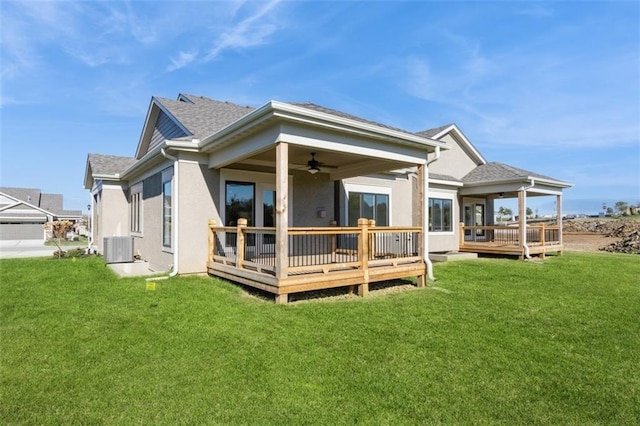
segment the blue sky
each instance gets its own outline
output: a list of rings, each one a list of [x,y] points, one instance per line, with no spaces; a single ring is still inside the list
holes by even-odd
[[[181,92],[258,107],[271,99],[283,101],[309,101],[410,131],[419,131],[455,122],[488,161],[498,161],[573,183],[574,187],[565,192],[565,213],[593,213],[620,200],[640,204],[640,5],[636,2],[318,2],[288,1],[72,2],[1,1],[1,165],[0,186],[39,187],[45,192],[65,194],[65,208],[86,210],[90,195],[82,187],[88,152],[128,156],[134,155],[151,96],[174,98]],[[553,212],[553,201],[547,200],[536,206],[541,214]]]

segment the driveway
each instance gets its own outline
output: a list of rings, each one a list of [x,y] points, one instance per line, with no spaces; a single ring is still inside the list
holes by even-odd
[[[5,240],[0,242],[0,259],[13,258],[36,257],[44,257],[53,256],[53,254],[56,250],[56,246],[45,246],[43,241],[36,240]],[[64,251],[79,247],[84,248],[84,244],[77,246],[62,246]]]

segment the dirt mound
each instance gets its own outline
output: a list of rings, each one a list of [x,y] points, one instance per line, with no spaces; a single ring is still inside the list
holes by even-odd
[[[640,254],[640,231],[633,231],[628,235],[624,237],[619,241],[610,244],[599,249],[605,251],[619,253],[623,253]]]
[[[632,219],[614,219],[600,220],[597,219],[593,220],[569,220],[563,222],[563,233],[566,234],[600,235],[606,237],[619,239],[597,249],[601,250],[620,253],[635,253],[640,254],[640,221]]]
[[[612,219],[607,220],[568,220],[563,222],[563,232],[568,233],[597,233],[609,236],[622,238],[636,231],[640,231],[640,221],[632,219],[622,219],[618,220]]]

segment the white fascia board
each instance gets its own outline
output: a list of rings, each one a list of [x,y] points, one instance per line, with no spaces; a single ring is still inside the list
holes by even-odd
[[[426,164],[426,153],[416,150],[413,146],[415,155],[410,155],[406,153],[401,153],[386,151],[380,149],[351,145],[343,143],[325,140],[319,140],[315,138],[298,135],[287,134],[282,136],[278,141],[286,142],[293,145],[308,146],[312,146],[320,150],[325,150],[337,152],[341,152],[379,159],[408,164]],[[399,166],[393,166],[395,170]]]
[[[486,164],[487,162],[486,160],[470,141],[469,141],[461,130],[454,124],[452,124],[435,135],[430,138],[433,139],[438,139],[444,136],[450,132],[454,130],[456,134],[462,141],[473,155],[475,155],[482,164]]]
[[[386,140],[399,141],[413,147],[434,148],[439,145],[441,149],[450,149],[445,143],[425,138],[420,136],[362,122],[281,102],[275,101],[270,101],[221,130],[201,141],[200,148],[204,151],[209,150],[214,146],[221,143],[225,140],[262,122],[273,117],[300,122],[322,128],[328,128],[354,134]]]
[[[280,102],[272,101],[272,104],[277,111],[276,116],[316,125],[368,136],[371,137],[381,136],[408,144],[434,148],[439,145],[443,149],[449,149],[449,147],[444,143],[413,134],[360,121],[298,106]]]
[[[461,182],[446,180],[429,178],[428,181],[430,184],[434,184],[450,186],[458,187],[462,187],[465,185]]]

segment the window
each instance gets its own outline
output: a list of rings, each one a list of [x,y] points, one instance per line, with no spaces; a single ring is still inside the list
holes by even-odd
[[[168,248],[172,247],[172,187],[173,169],[168,169],[162,173],[162,197],[163,201],[162,214],[162,241],[163,247]]]
[[[132,233],[142,233],[142,192],[143,183],[141,182],[131,187],[130,196],[130,217],[131,229],[130,229]]]
[[[434,232],[451,232],[452,230],[453,217],[452,202],[451,199],[429,198],[429,231]]]
[[[246,182],[233,182],[227,181],[225,191],[225,226],[237,226],[237,222],[239,218],[243,218],[247,219],[247,226],[254,226],[254,210],[255,188],[255,184]]]
[[[349,226],[357,226],[357,222],[359,218],[374,219],[377,226],[389,226],[389,194],[379,194],[359,192],[350,192],[348,202],[348,212]]]

